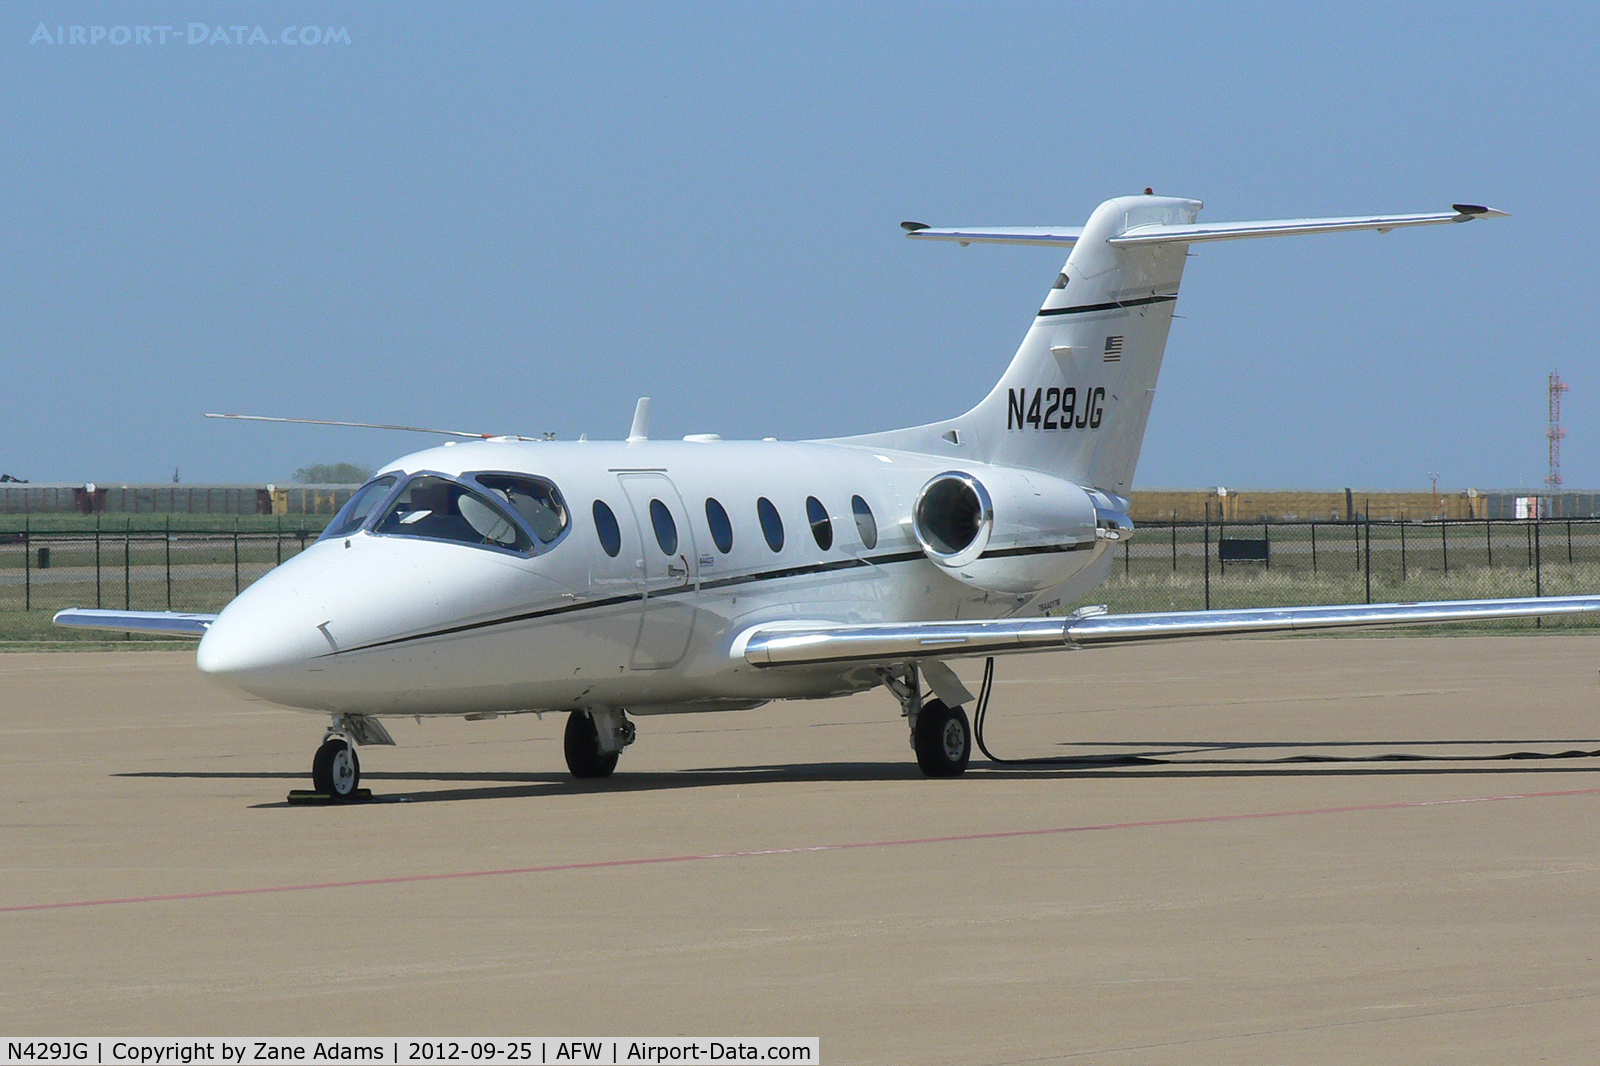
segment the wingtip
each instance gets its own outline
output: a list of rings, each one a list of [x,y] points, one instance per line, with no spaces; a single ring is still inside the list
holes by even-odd
[[[1452,204],[1451,207],[1460,215],[1464,216],[1464,220],[1474,218],[1491,218],[1510,217],[1510,213],[1482,205],[1468,204]]]
[[[927,224],[911,221],[902,221],[899,226],[909,234],[932,228]]]

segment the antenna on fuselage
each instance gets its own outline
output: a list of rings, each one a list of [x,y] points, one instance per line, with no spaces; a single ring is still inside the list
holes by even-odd
[[[637,403],[632,425],[626,441],[631,442],[647,441],[649,437],[650,409],[651,401],[650,397],[640,397]]]

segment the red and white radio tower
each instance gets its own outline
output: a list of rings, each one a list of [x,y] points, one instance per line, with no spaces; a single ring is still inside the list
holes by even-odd
[[[1562,484],[1560,469],[1560,442],[1564,437],[1564,431],[1560,425],[1561,394],[1568,389],[1568,385],[1562,382],[1556,372],[1551,372],[1548,379],[1549,425],[1547,431],[1549,472],[1545,480],[1547,487],[1558,490]]]

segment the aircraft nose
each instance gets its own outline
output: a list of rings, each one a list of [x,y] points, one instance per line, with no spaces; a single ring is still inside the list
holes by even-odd
[[[222,683],[277,702],[298,703],[295,694],[303,690],[316,657],[330,650],[316,625],[325,619],[311,617],[318,605],[308,601],[307,584],[291,574],[274,572],[250,587],[223,610],[200,641],[196,660],[199,671]]]
[[[303,630],[311,628],[311,636],[315,636],[314,626],[285,625],[285,618],[270,618],[271,612],[236,603],[226,608],[202,638],[197,653],[197,665],[201,672],[221,680],[244,685],[250,678],[301,667],[319,651]]]

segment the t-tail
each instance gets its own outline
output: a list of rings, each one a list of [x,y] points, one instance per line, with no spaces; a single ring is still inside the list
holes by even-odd
[[[1040,470],[1123,497],[1130,492],[1190,244],[1207,241],[1361,230],[1387,231],[1408,226],[1463,222],[1506,213],[1475,205],[1454,204],[1451,211],[1419,214],[1290,219],[1235,223],[1196,223],[1201,201],[1147,194],[1114,198],[1101,204],[1082,227],[972,227],[941,229],[910,222],[901,224],[912,239],[1070,247],[1072,251],[1006,371],[991,392],[969,412],[944,422],[852,438],[848,442]]]

